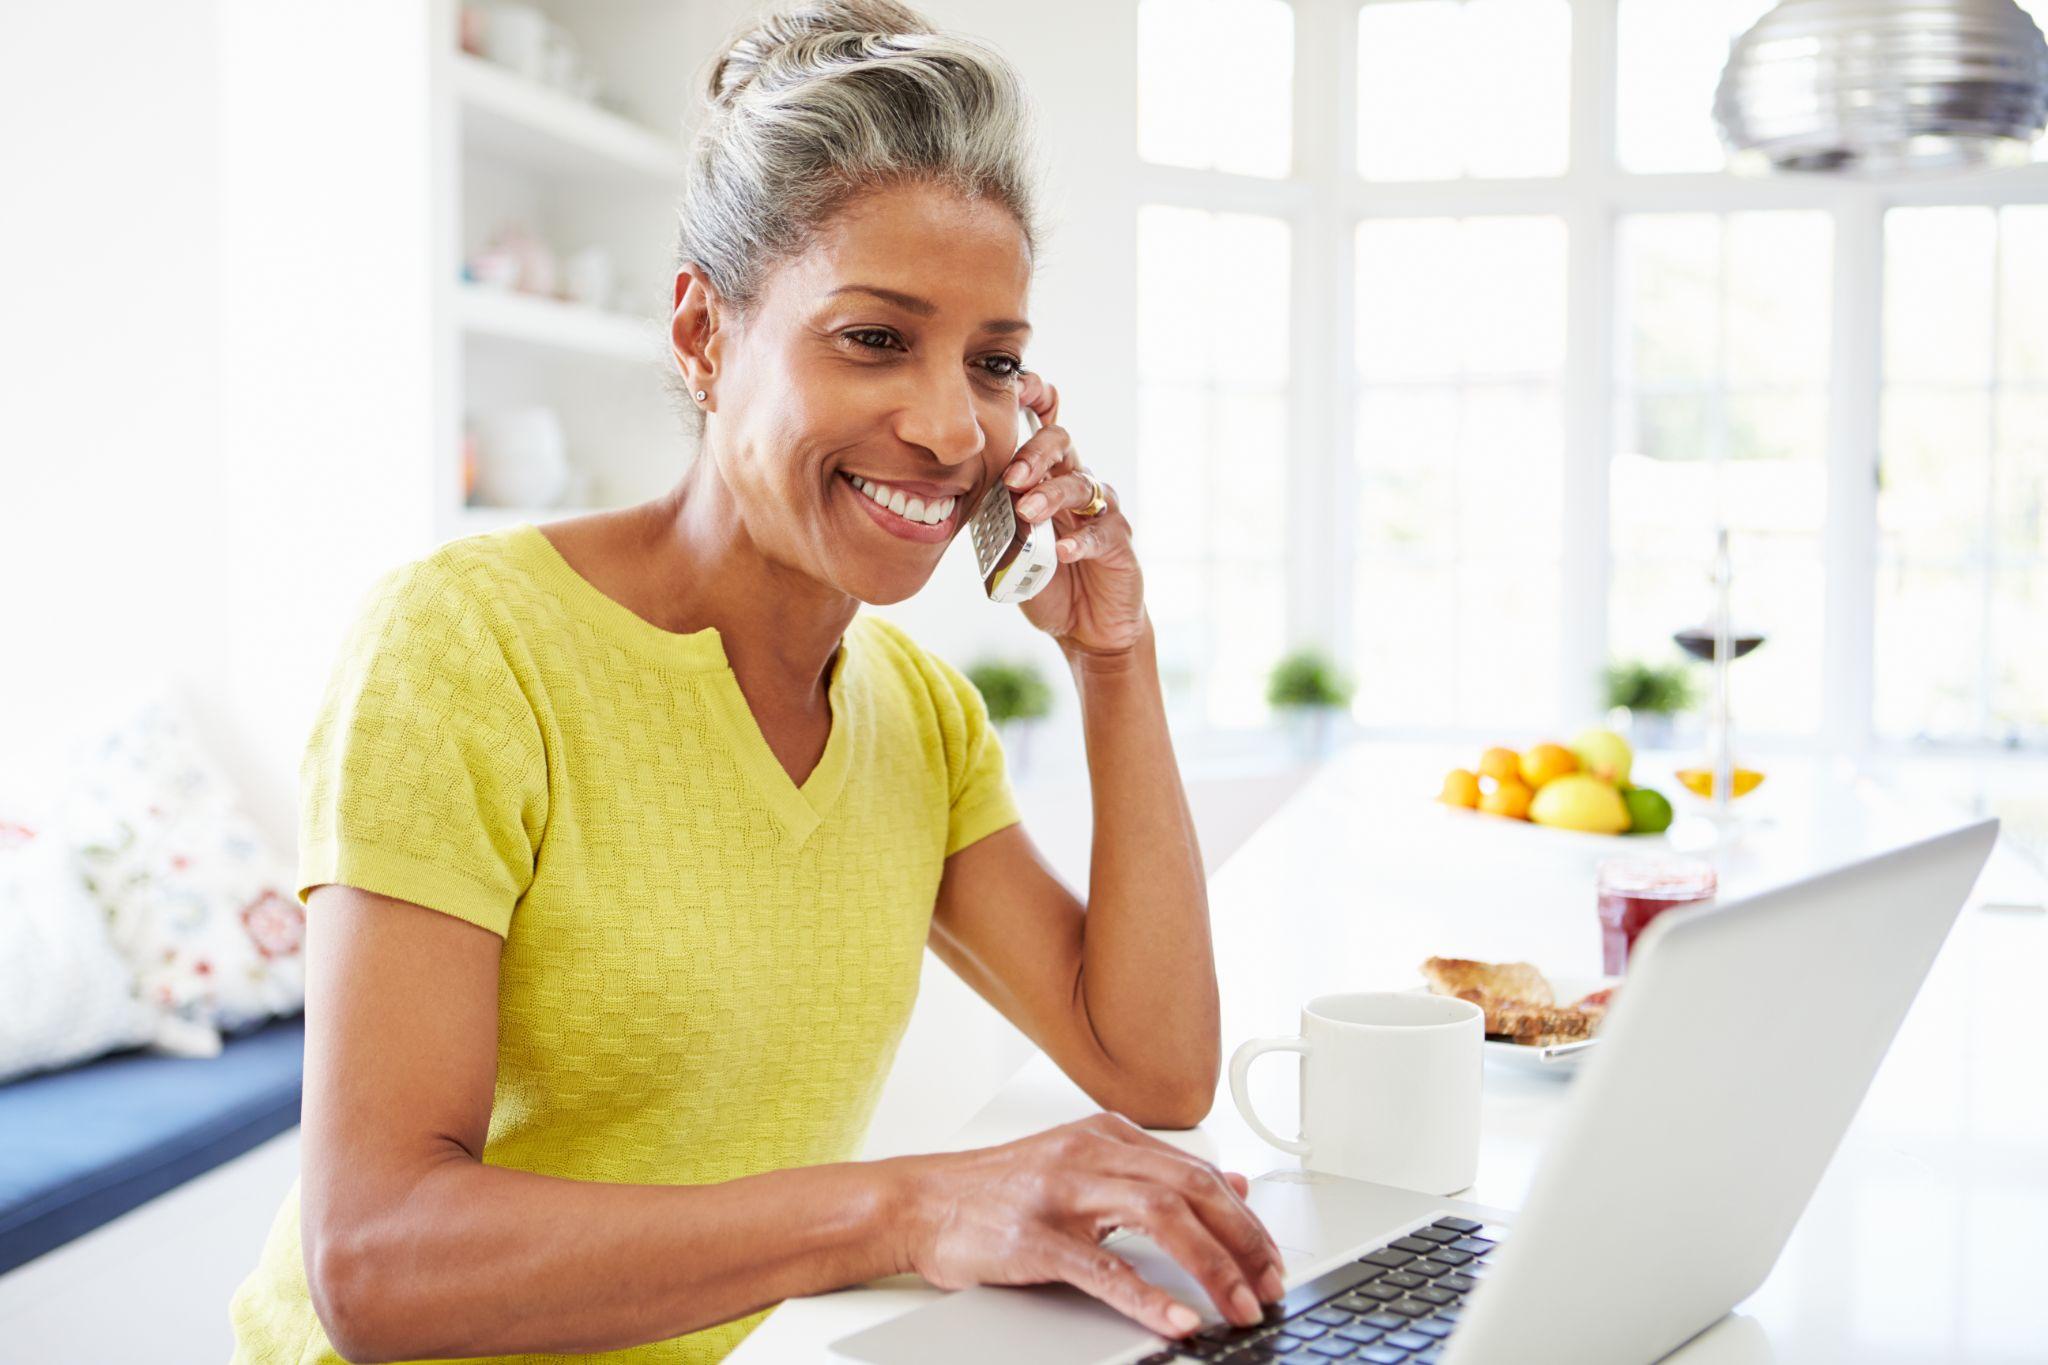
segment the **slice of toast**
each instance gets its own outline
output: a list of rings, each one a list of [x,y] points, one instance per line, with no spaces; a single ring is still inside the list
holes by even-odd
[[[1549,982],[1535,966],[1526,962],[1498,964],[1462,959],[1431,957],[1421,965],[1422,974],[1433,992],[1470,1000],[1487,1009],[1489,1001],[1513,1001],[1539,1005],[1551,1005],[1556,1002]]]
[[[1539,1046],[1590,1038],[1606,1013],[1608,991],[1598,991],[1571,1005],[1557,1005],[1552,986],[1537,968],[1525,962],[1499,964],[1434,956],[1422,963],[1421,970],[1432,992],[1479,1004],[1485,1015],[1484,1032],[1522,1044]]]
[[[1592,1037],[1602,1012],[1571,1007],[1546,1006],[1509,1002],[1496,1009],[1488,1011],[1487,1031],[1509,1037],[1519,1044],[1542,1046]]]

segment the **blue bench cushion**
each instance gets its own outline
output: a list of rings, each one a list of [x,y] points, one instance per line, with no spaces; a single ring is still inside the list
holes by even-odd
[[[304,1028],[302,1015],[281,1019],[227,1041],[218,1058],[177,1058],[130,1050],[0,1086],[0,1274],[71,1240],[298,1124],[301,1102]]]

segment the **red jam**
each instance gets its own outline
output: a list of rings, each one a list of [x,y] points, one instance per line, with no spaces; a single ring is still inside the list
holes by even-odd
[[[1670,909],[1713,900],[1717,889],[1717,877],[1713,866],[1699,859],[1676,857],[1633,857],[1607,860],[1599,866],[1597,877],[1597,906],[1601,925],[1604,973],[1615,977],[1624,973],[1638,935],[1658,916]]]

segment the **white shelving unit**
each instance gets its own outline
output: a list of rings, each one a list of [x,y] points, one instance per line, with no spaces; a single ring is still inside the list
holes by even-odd
[[[525,520],[544,521],[574,515],[581,507],[509,508],[465,505],[461,453],[465,427],[473,416],[514,405],[554,407],[567,434],[571,464],[588,477],[591,509],[638,502],[671,486],[691,458],[690,439],[666,392],[665,316],[670,293],[675,209],[686,152],[681,115],[691,106],[700,69],[728,16],[716,5],[676,5],[667,0],[617,0],[601,6],[544,0],[540,6],[576,43],[607,94],[604,104],[584,100],[459,48],[457,0],[437,0],[433,70],[439,275],[435,312],[439,446],[434,524],[442,539]],[[560,264],[582,247],[601,246],[614,262],[617,292],[607,308],[469,282],[462,267],[504,227],[521,226],[550,244]]]

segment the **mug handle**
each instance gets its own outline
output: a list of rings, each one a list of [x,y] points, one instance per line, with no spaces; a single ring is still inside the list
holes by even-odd
[[[1292,1051],[1307,1057],[1311,1047],[1306,1039],[1298,1037],[1253,1039],[1240,1046],[1233,1055],[1230,1068],[1230,1086],[1233,1099],[1242,1116],[1257,1135],[1278,1149],[1297,1155],[1307,1155],[1311,1148],[1306,1141],[1281,1137],[1268,1128],[1256,1114],[1249,1098],[1247,1087],[1248,1070],[1252,1061],[1261,1054],[1274,1051]]]

